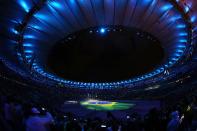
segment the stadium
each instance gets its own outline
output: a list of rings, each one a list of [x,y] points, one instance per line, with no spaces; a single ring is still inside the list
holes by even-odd
[[[69,131],[180,131],[197,131],[197,125],[197,51],[196,47],[197,41],[197,0],[1,0],[0,5],[0,100],[1,105],[0,124],[1,130],[10,131],[14,130],[21,131],[23,130],[32,131],[64,130]]]

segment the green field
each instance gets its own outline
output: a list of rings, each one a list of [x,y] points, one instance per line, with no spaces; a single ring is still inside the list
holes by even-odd
[[[99,101],[95,100],[96,101],[84,101],[80,102],[81,105],[88,109],[101,111],[105,111],[120,110],[125,110],[135,106],[135,104],[128,103],[124,102],[109,102],[105,101],[104,103],[100,103],[103,101]]]

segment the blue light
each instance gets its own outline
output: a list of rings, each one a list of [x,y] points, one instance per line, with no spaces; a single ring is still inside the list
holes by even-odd
[[[173,5],[169,4],[164,5],[161,9],[163,11],[167,11],[171,9],[172,7],[173,9]]]
[[[17,53],[18,56],[21,56],[21,53]]]
[[[71,4],[74,4],[75,2],[75,0],[70,0]]]
[[[33,56],[28,55],[24,57],[28,58],[31,58]]]
[[[152,0],[143,0],[143,3],[147,3],[152,2]]]
[[[49,18],[48,16],[43,14],[38,14],[38,13],[34,15],[37,19],[44,20],[46,21],[50,19]]]
[[[174,16],[170,18],[170,21],[174,22],[179,19],[182,18],[180,15],[176,15],[178,16]]]
[[[189,35],[185,32],[182,32],[177,35],[181,36],[185,36]]]
[[[189,3],[185,4],[185,9],[184,9],[186,13],[188,13],[192,7],[192,3],[187,2]]]
[[[183,43],[187,43],[187,40],[185,39],[180,39],[179,42]]]
[[[174,63],[171,61],[168,63],[171,65]]]
[[[185,28],[187,26],[184,24],[180,24],[175,27],[179,28]]]
[[[19,34],[18,30],[17,32],[13,27],[11,30],[14,34]]]
[[[189,13],[189,9],[190,10],[188,6],[186,6],[185,9],[186,14],[188,11]]]
[[[182,56],[180,54],[176,53],[175,52],[174,56],[178,57]]]
[[[61,9],[62,7],[63,6],[59,3],[54,1],[50,3],[50,5],[56,8]]]
[[[41,30],[41,27],[36,25],[31,25],[30,28],[37,29],[37,30]]]
[[[22,45],[25,47],[32,47],[33,45],[29,43],[26,43]]]
[[[26,50],[23,52],[28,53],[33,53],[33,51],[31,50]]]
[[[178,45],[178,48],[186,48],[186,46],[184,45]]]
[[[29,12],[30,8],[24,0],[20,0],[19,3],[26,12]]]
[[[107,31],[106,30],[105,28],[101,28],[100,31],[101,34],[103,34]]]
[[[173,58],[170,60],[174,61],[178,61],[178,58]]]
[[[190,20],[192,21],[190,22],[195,22],[196,18],[196,16],[192,16]]]
[[[39,69],[36,70],[39,71],[39,72],[43,70],[39,68]]]
[[[24,35],[24,39],[34,39],[35,37],[36,36],[30,35]]]
[[[175,51],[178,53],[183,53],[183,50],[179,49]]]

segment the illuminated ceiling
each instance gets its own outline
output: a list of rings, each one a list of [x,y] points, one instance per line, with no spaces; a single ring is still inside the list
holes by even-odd
[[[3,31],[0,39],[2,42],[0,46],[1,56],[8,61],[16,65],[16,72],[20,69],[24,70],[30,74],[32,78],[39,75],[45,77],[50,81],[61,82],[67,86],[85,88],[111,88],[125,85],[129,85],[135,82],[151,78],[164,72],[169,68],[180,63],[190,53],[192,53],[192,48],[195,44],[193,40],[196,34],[194,34],[196,30],[196,11],[197,3],[193,0],[17,0],[19,1],[10,0],[2,3],[0,25]],[[107,27],[113,25],[122,25],[126,27],[135,27],[147,32],[158,38],[161,42],[166,54],[167,54],[165,60],[161,66],[150,72],[141,76],[122,81],[110,83],[88,83],[66,80],[57,76],[46,70],[46,62],[48,54],[57,41],[74,32],[92,27],[101,27],[101,33],[103,32],[102,27]]]

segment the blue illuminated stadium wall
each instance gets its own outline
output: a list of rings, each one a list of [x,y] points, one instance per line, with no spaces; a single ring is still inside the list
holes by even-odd
[[[70,86],[85,88],[108,88],[117,87],[130,84],[134,82],[143,80],[157,75],[163,73],[166,69],[171,67],[175,64],[180,61],[182,57],[186,54],[191,46],[195,44],[192,40],[193,33],[195,33],[196,27],[196,13],[191,13],[192,3],[191,2],[186,6],[182,6],[179,0],[176,0],[176,5],[183,9],[183,12],[177,9],[174,4],[165,0],[93,0],[48,0],[39,11],[35,11],[28,22],[23,32],[17,31],[16,26],[20,24],[23,24],[25,16],[27,16],[35,5],[31,0],[18,0],[16,5],[14,5],[17,13],[10,16],[11,19],[8,25],[11,34],[16,36],[23,35],[23,52],[16,52],[19,60],[23,63],[25,59],[28,63],[36,56],[35,60],[33,63],[33,71],[52,80],[63,83]],[[63,38],[67,35],[81,29],[97,26],[100,26],[100,32],[104,33],[103,27],[107,28],[107,25],[118,25],[120,24],[126,26],[139,28],[151,33],[160,39],[168,55],[165,62],[159,67],[150,73],[134,78],[128,80],[110,83],[85,83],[65,80],[45,70],[45,65],[47,53],[49,52],[55,42]],[[9,40],[10,48],[14,50],[19,41],[13,37],[14,38]],[[37,4],[41,2],[38,0],[33,0]],[[188,15],[189,19],[185,19],[184,15]],[[190,25],[194,25],[191,28]]]

